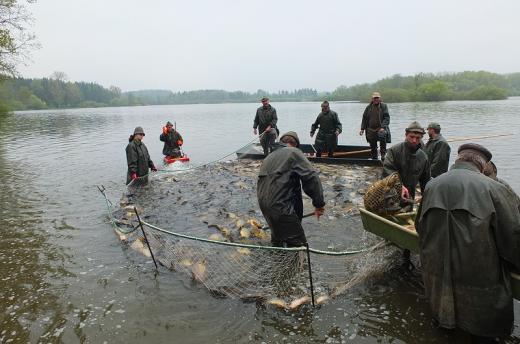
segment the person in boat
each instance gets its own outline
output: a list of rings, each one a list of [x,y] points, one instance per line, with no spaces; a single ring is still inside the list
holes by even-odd
[[[429,139],[425,146],[420,148],[424,150],[428,157],[430,165],[430,169],[432,178],[439,176],[439,175],[448,171],[449,161],[451,150],[450,146],[441,134],[441,129],[440,124],[433,122],[428,125],[427,131],[429,136]]]
[[[319,114],[316,120],[311,127],[310,136],[313,137],[317,128],[319,130],[315,140],[316,156],[321,157],[322,152],[327,151],[329,158],[332,158],[337,145],[339,135],[342,131],[342,125],[336,112],[331,110],[328,101],[324,101],[321,105],[322,110]]]
[[[471,334],[475,342],[496,342],[496,337],[504,337],[511,333],[514,319],[513,302],[510,280],[510,269],[520,270],[520,216],[514,195],[503,185],[482,174],[492,155],[485,147],[470,143],[459,146],[457,159],[449,171],[431,180],[426,187],[417,216],[416,227],[420,243],[420,256],[422,264],[424,285],[434,319],[440,327],[448,329],[459,328]]]
[[[419,183],[422,192],[430,178],[430,168],[428,158],[425,152],[419,148],[420,143],[425,131],[418,122],[414,121],[405,130],[405,141],[392,146],[387,152],[386,157],[383,163],[383,178],[397,172],[401,178],[402,186],[401,196],[405,200],[413,201],[415,197],[415,189]]]
[[[372,95],[372,100],[365,109],[362,117],[361,128],[359,133],[360,137],[364,132],[367,141],[370,145],[372,159],[378,159],[377,144],[379,141],[381,160],[385,159],[387,143],[391,143],[391,136],[389,127],[390,121],[390,117],[387,105],[381,101],[381,97],[379,92],[374,92]]]
[[[280,147],[273,151],[263,162],[260,168],[257,185],[257,197],[260,208],[271,230],[271,241],[273,246],[282,247],[299,247],[304,245],[307,241],[301,222],[303,214],[302,189],[312,199],[312,203],[315,208],[314,213],[318,218],[323,214],[325,205],[322,186],[318,174],[312,167],[310,163],[298,147],[300,143],[298,136],[295,132],[286,132],[280,139]]]
[[[256,115],[254,120],[253,131],[256,136],[259,132],[261,136],[260,138],[260,142],[263,148],[264,156],[267,156],[272,151],[277,135],[277,116],[276,109],[269,104],[269,98],[263,97],[261,100],[262,106],[257,109]]]
[[[163,126],[163,131],[160,136],[160,141],[164,142],[163,155],[168,156],[175,158],[183,157],[180,148],[183,144],[183,139],[181,135],[174,127],[172,123],[168,121],[164,127]]]
[[[151,159],[146,146],[142,141],[145,135],[142,127],[138,126],[135,129],[133,134],[129,138],[129,142],[126,148],[126,155],[128,168],[126,184],[128,185],[133,181],[138,180],[143,183],[147,182],[148,170],[150,169],[154,172],[158,171]]]

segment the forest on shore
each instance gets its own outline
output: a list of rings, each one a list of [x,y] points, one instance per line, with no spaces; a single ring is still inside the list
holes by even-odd
[[[68,81],[64,72],[56,72],[48,78],[34,79],[20,78],[8,78],[0,82],[0,108],[2,112],[14,110],[28,110],[95,107],[214,103],[258,102],[261,97],[268,96],[273,102],[296,101],[319,101],[323,100],[342,101],[355,101],[368,102],[373,91],[380,91],[385,102],[411,102],[461,100],[496,100],[505,99],[510,96],[520,96],[520,73],[500,74],[483,71],[467,71],[456,73],[421,73],[410,76],[395,75],[370,83],[359,84],[351,86],[340,86],[331,92],[322,92],[309,88],[287,91],[270,92],[260,89],[255,92],[216,90],[199,90],[176,92],[168,90],[145,90],[122,92],[120,88],[113,86],[107,88],[93,82],[78,82]]]

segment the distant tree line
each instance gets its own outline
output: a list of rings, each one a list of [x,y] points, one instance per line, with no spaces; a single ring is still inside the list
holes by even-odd
[[[348,87],[342,85],[332,92],[320,93],[316,90],[310,88],[272,93],[260,89],[254,92],[215,90],[201,90],[178,92],[166,90],[148,90],[121,92],[120,88],[113,86],[106,88],[96,83],[67,81],[67,76],[62,72],[55,72],[48,78],[38,79],[8,78],[0,82],[0,107],[12,110],[27,110],[32,109],[119,106],[212,103],[257,102],[266,95],[273,101],[319,101],[325,99],[339,101],[369,101],[372,91],[380,91],[385,102],[441,101],[450,100],[495,100],[520,95],[520,73],[502,75],[483,71],[468,71],[460,73],[429,74],[421,73],[411,76],[396,75],[382,79],[374,83],[360,84]]]
[[[368,101],[372,92],[376,90],[380,92],[384,101],[389,102],[443,101],[450,100],[497,100],[520,95],[520,73],[507,74],[503,75],[482,71],[467,71],[459,73],[443,73],[439,74],[421,73],[411,76],[394,75],[380,80],[372,84],[366,83],[348,87],[342,85],[331,93],[330,100]]]

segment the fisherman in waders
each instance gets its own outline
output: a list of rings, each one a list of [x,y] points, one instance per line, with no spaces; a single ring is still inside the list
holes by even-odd
[[[514,317],[513,300],[510,279],[510,269],[520,270],[520,217],[517,199],[507,187],[481,174],[492,155],[487,149],[479,145],[470,143],[459,146],[457,159],[449,171],[431,180],[426,187],[420,208],[417,215],[416,226],[420,244],[420,256],[422,265],[424,285],[434,319],[440,327],[448,329],[459,328],[471,334],[473,343],[497,343],[512,332]]]
[[[390,118],[387,105],[381,101],[381,97],[378,91],[372,94],[372,99],[369,105],[365,109],[362,118],[361,126],[359,134],[360,136],[365,133],[367,142],[370,144],[372,159],[378,159],[377,146],[377,142],[379,142],[380,148],[381,160],[385,160],[386,150],[386,144],[391,142],[391,136],[389,128]]]
[[[311,127],[310,136],[313,137],[316,129],[319,129],[315,142],[316,154],[317,157],[321,157],[322,152],[327,151],[329,158],[332,158],[337,145],[339,135],[342,131],[342,125],[335,111],[330,110],[329,103],[328,101],[324,101],[321,105],[321,112]]]
[[[160,137],[160,141],[164,142],[163,152],[162,150],[163,155],[168,156],[175,158],[181,157],[182,155],[180,148],[183,144],[183,139],[179,132],[175,129],[172,123],[168,121],[163,129],[163,131]]]
[[[260,168],[257,186],[257,195],[260,208],[271,230],[271,241],[273,246],[284,247],[299,247],[305,245],[307,241],[301,223],[303,215],[302,189],[312,199],[312,203],[315,208],[314,213],[318,219],[323,214],[325,205],[322,186],[318,174],[312,167],[310,163],[298,147],[300,143],[297,134],[293,132],[289,132],[281,136],[280,143],[282,147],[273,151],[263,162]]]
[[[449,145],[441,134],[441,126],[437,123],[433,122],[428,125],[427,132],[428,130],[429,139],[425,146],[421,147],[427,155],[429,160],[431,175],[433,179],[439,175],[448,171],[449,160],[450,156],[451,149]]]
[[[277,135],[277,116],[276,109],[269,104],[269,98],[265,97],[261,99],[262,106],[258,108],[256,114],[253,127],[255,136],[258,132],[261,135],[260,142],[263,148],[264,156],[266,156],[272,151]]]
[[[126,183],[127,185],[134,181],[138,180],[143,183],[147,183],[148,170],[150,169],[154,172],[158,171],[151,159],[146,146],[142,141],[145,135],[142,127],[136,127],[133,134],[129,138],[129,142],[126,148],[126,153],[128,169]]]
[[[405,141],[401,143],[394,145],[388,150],[383,165],[383,178],[395,173],[399,174],[402,184],[401,197],[403,209],[406,211],[412,211],[415,197],[415,191],[418,184],[420,185],[421,192],[423,192],[427,182],[430,180],[430,168],[427,155],[420,147],[421,140],[425,132],[418,122],[413,121],[405,130]],[[405,249],[403,253],[403,265],[410,269],[414,268],[410,260],[410,251]]]

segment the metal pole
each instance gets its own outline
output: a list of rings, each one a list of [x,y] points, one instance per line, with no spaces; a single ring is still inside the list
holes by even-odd
[[[309,278],[310,280],[311,294],[312,306],[315,307],[315,303],[314,292],[312,274],[311,263],[310,256],[309,245],[307,242],[306,245],[305,243],[307,255],[308,265]]]
[[[137,216],[139,223],[139,225],[141,229],[145,239],[145,241],[151,254],[151,256],[155,265],[157,271],[158,267],[157,264],[155,260],[154,256],[149,243],[141,221],[138,213],[136,207],[134,207],[134,210]]]

